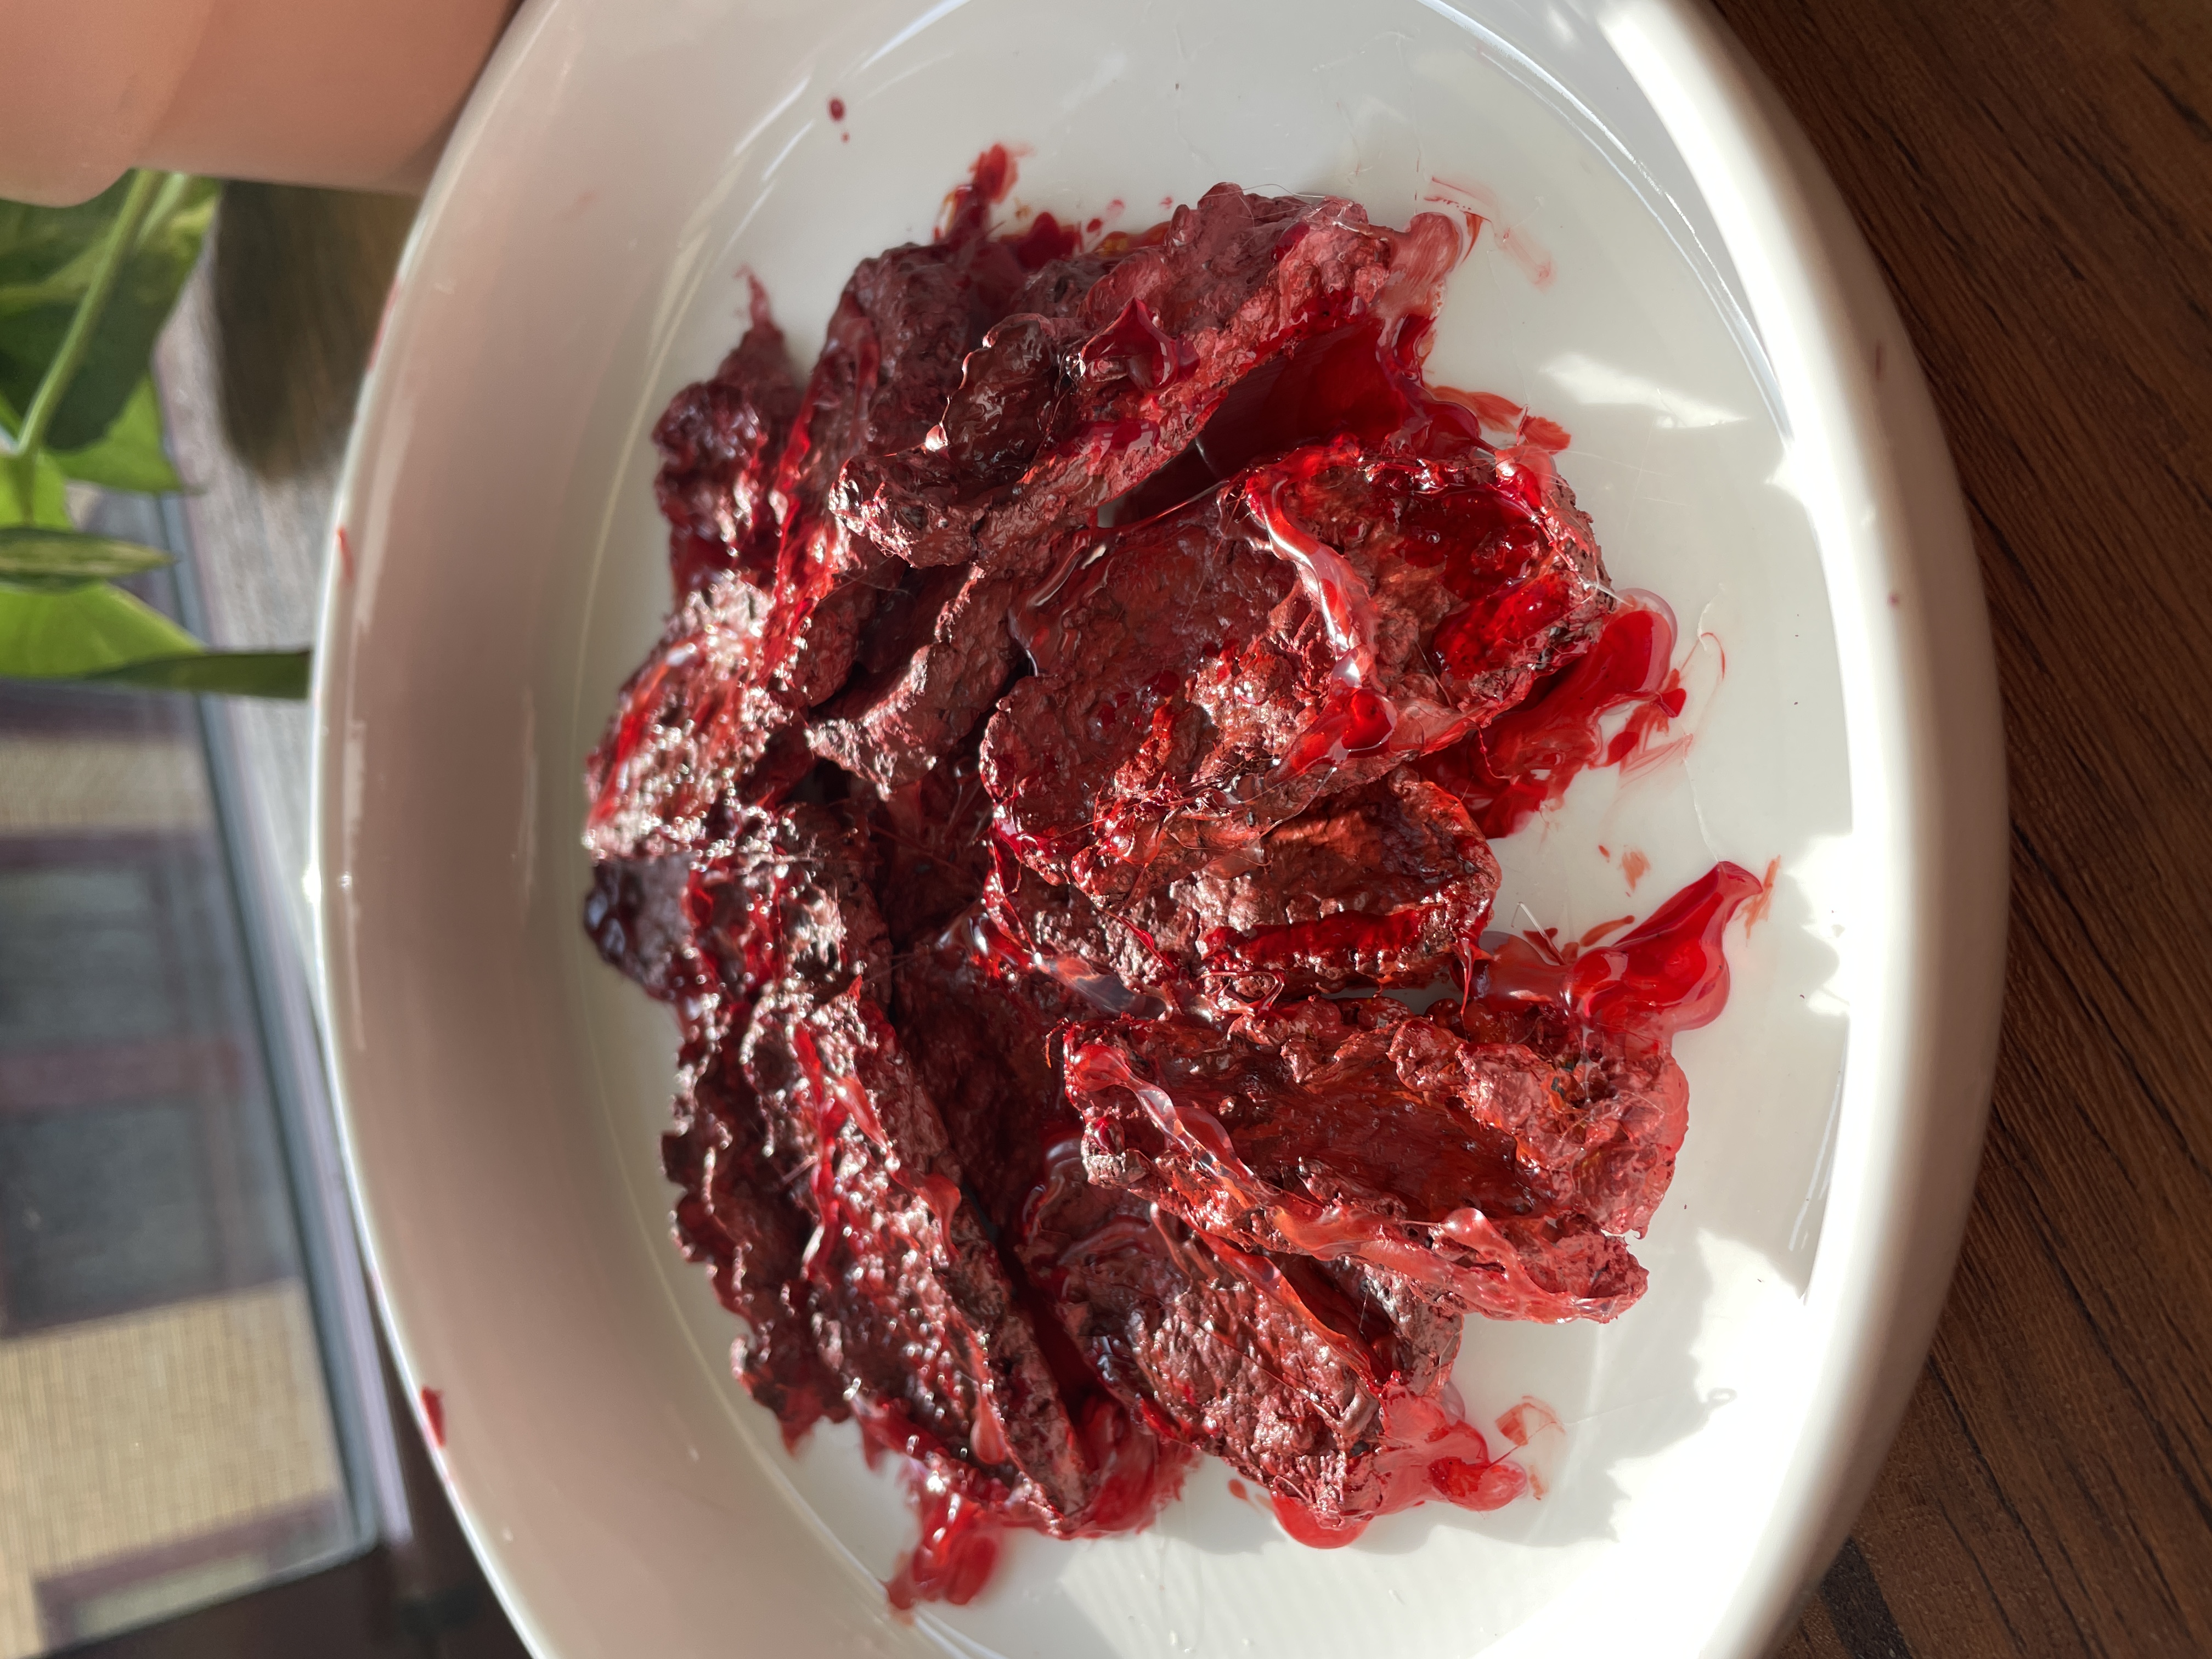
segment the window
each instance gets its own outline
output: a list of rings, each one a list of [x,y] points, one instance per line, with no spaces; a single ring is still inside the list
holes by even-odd
[[[332,1316],[331,1268],[352,1269],[312,1176],[301,1101],[287,1100],[276,1060],[288,1037],[265,1018],[243,884],[252,875],[230,838],[210,714],[189,697],[0,684],[0,1659],[106,1635],[367,1547],[375,1529],[362,1375],[374,1361]],[[166,539],[153,505],[122,500],[97,509],[152,520],[112,527],[140,540]],[[146,597],[173,605],[177,592],[166,580]]]

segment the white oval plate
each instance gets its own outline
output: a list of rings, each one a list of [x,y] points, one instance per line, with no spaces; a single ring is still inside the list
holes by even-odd
[[[442,1399],[445,1474],[514,1620],[540,1656],[958,1652],[1080,1659],[1142,1654],[1755,1653],[1788,1616],[1870,1480],[1933,1325],[1971,1188],[1994,1048],[2005,896],[2001,749],[1990,642],[1955,485],[1910,348],[1833,190],[1703,14],[1674,0],[1329,4],[1319,0],[862,0],[833,9],[782,0],[533,0],[510,31],[451,145],[406,259],[353,443],[319,653],[319,875],[326,1007],[353,1180],[386,1313],[410,1382]],[[1666,1209],[1642,1245],[1650,1293],[1612,1327],[1471,1326],[1457,1378],[1479,1423],[1532,1395],[1563,1421],[1524,1453],[1547,1493],[1483,1516],[1433,1505],[1388,1519],[1341,1552],[1301,1549],[1206,1465],[1151,1532],[1073,1546],[1020,1534],[979,1601],[894,1622],[879,1589],[911,1525],[888,1475],[865,1471],[850,1428],[819,1431],[796,1459],[727,1376],[728,1321],[668,1243],[657,1155],[673,1049],[665,1014],[597,963],[580,933],[580,762],[666,602],[646,429],[672,390],[708,370],[741,330],[747,266],[798,343],[814,340],[856,259],[927,229],[940,195],[992,141],[1023,145],[1018,204],[1136,227],[1214,182],[1352,194],[1393,223],[1440,197],[1489,221],[1448,295],[1431,374],[1531,407],[1573,434],[1559,465],[1595,520],[1617,583],[1657,591],[1684,622],[1687,753],[1638,776],[1587,775],[1553,816],[1504,844],[1503,920],[1580,929],[1651,905],[1722,857],[1778,873],[1767,914],[1728,935],[1736,988],[1723,1018],[1678,1044],[1692,1088],[1692,1130]]]

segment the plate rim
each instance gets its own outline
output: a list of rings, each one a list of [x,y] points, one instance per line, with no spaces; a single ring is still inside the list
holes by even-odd
[[[1995,1074],[2008,897],[2002,729],[1994,647],[1963,501],[1928,386],[1870,250],[1812,144],[1741,45],[1702,0],[1598,0],[1595,18],[1680,150],[1717,222],[1795,428],[1820,433],[1814,465],[1832,477],[1817,532],[1842,659],[1855,842],[1881,878],[1870,997],[1853,1000],[1840,1125],[1821,1243],[1806,1299],[1823,1304],[1822,1355],[1768,1527],[1703,1650],[1750,1659],[1779,1635],[1855,1521],[1900,1421],[1943,1304],[1967,1218]],[[354,1131],[358,1103],[347,1079],[349,999],[331,992],[349,970],[341,802],[349,735],[337,717],[354,673],[342,526],[377,451],[395,374],[373,348],[334,500],[331,540],[340,548],[323,581],[315,663],[308,879],[326,1058],[343,1163],[380,1315],[414,1410],[422,1386],[402,1302],[377,1245],[388,1213]],[[426,246],[453,233],[446,208],[555,12],[584,0],[526,0],[470,96],[408,239],[377,337],[405,315]],[[489,1580],[533,1652],[556,1652],[486,1522],[447,1478],[448,1493]],[[1423,0],[1462,23],[1449,0]]]

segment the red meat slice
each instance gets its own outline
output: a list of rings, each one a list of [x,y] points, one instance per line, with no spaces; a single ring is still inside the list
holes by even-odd
[[[1053,986],[1005,969],[974,947],[975,918],[969,915],[896,968],[896,1021],[901,1042],[941,1116],[964,1178],[964,1194],[994,1237],[1006,1242],[1018,1234],[1045,1175],[1050,1148],[1073,1142],[1080,1130],[1060,1087],[1050,1050],[1051,1032],[1071,1009]],[[1055,1532],[1104,1533],[1141,1525],[1175,1492],[1189,1454],[1178,1443],[1165,1442],[1104,1382],[1084,1353],[1066,1336],[1049,1306],[1024,1275],[1018,1291],[1069,1414],[1081,1427],[1081,1442],[1094,1484],[1082,1510],[1053,1526]]]
[[[789,1156],[774,1156],[768,1123],[732,1051],[721,1048],[677,1099],[678,1127],[662,1138],[664,1172],[681,1190],[673,1212],[674,1235],[689,1259],[708,1265],[710,1282],[725,1306],[746,1322],[747,1329],[732,1346],[733,1370],[755,1399],[775,1413],[787,1443],[795,1443],[818,1419],[846,1419],[845,1381],[823,1362],[813,1330],[813,1292],[804,1274],[805,1250],[815,1230],[814,1218],[790,1196],[805,1173]]]
[[[1010,972],[1035,975],[1053,984],[1073,1006],[1075,1018],[1127,1013],[1149,1018],[1182,1000],[1197,988],[1187,966],[1073,885],[1054,884],[1014,860],[1001,841],[983,889],[982,915],[977,925],[978,946]]]
[[[1002,697],[984,739],[984,773],[1007,842],[1038,872],[1117,904],[1142,880],[1171,884],[1223,853],[1240,851],[1325,794],[1359,787],[1479,727],[1525,693],[1537,674],[1583,650],[1612,605],[1595,547],[1565,486],[1487,454],[1426,461],[1367,459],[1351,440],[1338,440],[1261,467],[1097,547],[1043,605],[1024,609],[1023,636],[1038,672]]]
[[[1437,1494],[1486,1509],[1518,1492],[1517,1469],[1492,1466],[1481,1436],[1419,1395],[1448,1365],[1459,1328],[1453,1318],[1430,1322],[1444,1340],[1426,1353],[1407,1356],[1405,1334],[1373,1344],[1360,1331],[1366,1316],[1315,1261],[1245,1251],[1190,1230],[1164,1209],[1085,1182],[1072,1141],[1063,1146],[1029,1214],[1018,1249],[1031,1280],[1045,1288],[1066,1329],[1110,1386],[1164,1432],[1227,1462],[1292,1504],[1318,1531],[1347,1536],[1373,1516]]]
[[[1305,607],[1295,597],[1295,574],[1246,531],[1238,506],[1217,491],[1168,516],[1113,538],[1064,584],[1060,597],[1030,619],[1023,640],[1037,671],[1002,696],[983,739],[982,775],[998,811],[998,833],[1026,864],[1055,882],[1073,881],[1095,896],[1124,892],[1174,830],[1231,846],[1252,837],[1240,793],[1259,798],[1276,752],[1289,747],[1312,683],[1326,678],[1327,664],[1295,647]],[[1271,794],[1264,802],[1272,823],[1296,811]]]
[[[895,969],[894,1024],[943,1117],[973,1197],[994,1229],[1012,1228],[1043,1174],[1048,1146],[1081,1129],[1062,1092],[1053,1054],[1052,1034],[1066,1017],[1087,1011],[1051,986],[981,954],[975,947],[976,919],[971,914],[902,960]]]
[[[1407,1277],[1439,1304],[1502,1318],[1610,1320],[1641,1295],[1645,1276],[1620,1239],[1603,1231],[1585,1200],[1613,1213],[1600,1176],[1615,1140],[1653,1136],[1668,1163],[1680,1138],[1680,1115],[1637,1089],[1568,1101],[1574,1078],[1519,1044],[1474,1044],[1382,999],[1347,1017],[1335,1003],[1309,1004],[1247,1020],[1240,1035],[1182,1021],[1087,1024],[1066,1034],[1068,1093],[1085,1121],[1085,1163],[1092,1181],[1152,1201],[1237,1247],[1359,1261]]]
[[[805,712],[843,688],[863,640],[902,568],[823,511],[827,494],[848,458],[918,444],[959,383],[962,360],[1032,277],[1018,241],[988,235],[982,209],[971,204],[939,241],[892,249],[858,267],[834,312],[822,354],[802,393],[789,393],[781,336],[759,307],[754,328],[713,379],[682,392],[655,432],[665,458],[659,493],[672,525],[672,552],[684,598],[654,654],[623,689],[617,715],[587,767],[589,843],[604,857],[714,848],[742,805],[774,803],[806,769]],[[982,594],[964,607],[949,605],[948,639],[913,692],[893,672],[889,708],[868,721],[866,705],[835,710],[830,722],[852,722],[828,747],[900,782],[960,740],[988,707],[1010,655],[1000,597]]]
[[[807,736],[814,751],[886,792],[921,778],[952,751],[989,712],[1012,666],[1015,646],[1006,624],[1013,590],[1006,580],[934,571],[907,574],[917,589],[910,603],[881,601],[869,633],[891,636],[879,668],[868,663],[870,641],[861,647],[863,674],[816,713]]]
[[[775,574],[781,525],[773,501],[774,477],[801,399],[783,337],[769,315],[764,295],[757,283],[752,287],[752,326],[710,378],[679,391],[653,429],[653,440],[663,459],[655,486],[658,501],[671,526],[670,558],[678,594],[703,587],[716,575],[733,571],[756,587],[768,588]]]
[[[586,843],[599,858],[633,859],[713,850],[729,842],[744,803],[776,799],[812,763],[787,713],[761,684],[757,672],[767,605],[760,594],[739,578],[726,575],[682,599],[654,651],[620,690],[616,714],[586,763]]]
[[[878,1425],[897,1423],[896,1450],[984,1473],[1006,1486],[1009,1510],[1033,1509],[1039,1522],[1078,1521],[1092,1494],[1092,1479],[1039,1344],[975,1209],[961,1194],[960,1172],[942,1123],[881,1011],[857,989],[823,1005],[790,1033],[806,1078],[801,1097],[815,1136],[810,1194],[818,1223],[805,1270],[814,1288],[815,1336],[824,1360],[866,1397]]]
[[[904,951],[933,939],[979,900],[989,864],[991,806],[978,775],[976,732],[967,744],[914,782],[891,790],[870,807],[869,820],[879,860],[878,902],[895,949]]]
[[[744,1196],[757,1202],[787,1192],[811,1218],[801,1273],[816,1352],[846,1385],[871,1432],[951,1480],[981,1480],[964,1490],[1008,1515],[1043,1527],[1084,1527],[1121,1468],[1091,1464],[1046,1357],[972,1199],[963,1193],[963,1170],[936,1106],[878,1000],[890,988],[889,936],[871,895],[877,845],[857,807],[805,805],[754,817],[733,852],[698,872],[684,901],[702,953],[716,965],[726,998],[750,1010],[740,1036],[733,1023],[718,1053],[759,1111],[751,1143],[760,1159]],[[1152,1456],[1125,1435],[1108,1437],[1127,1455]]]
[[[599,865],[586,908],[586,923],[605,957],[676,1009],[682,1036],[675,1127],[663,1138],[664,1171],[680,1188],[672,1218],[678,1243],[691,1260],[705,1263],[719,1298],[748,1326],[733,1346],[733,1368],[752,1394],[775,1413],[787,1441],[795,1441],[819,1418],[844,1419],[843,1381],[824,1365],[812,1333],[812,1296],[800,1269],[814,1219],[793,1195],[806,1172],[791,1136],[777,1137],[738,1059],[751,997],[763,988],[738,955],[719,950],[712,918],[735,867],[747,865],[741,854],[693,878],[690,860],[681,855],[641,862],[611,860]],[[805,808],[816,844],[838,838],[834,815]],[[746,839],[768,850],[771,820],[755,817]],[[793,952],[787,947],[772,965],[756,950],[756,973],[776,968]],[[798,959],[819,963],[828,950],[800,946]],[[817,921],[843,937],[845,915]],[[783,921],[781,907],[765,907]]]
[[[701,952],[714,963],[726,994],[744,1008],[773,999],[808,1010],[860,982],[879,988],[888,979],[889,936],[871,890],[877,870],[877,850],[864,813],[855,804],[793,803],[777,811],[750,811],[730,852],[696,864],[684,906]]]
[[[881,589],[854,647],[859,670],[853,682],[816,716],[809,735],[817,752],[888,790],[912,781],[957,744],[988,714],[1012,662],[1014,646],[1006,624],[1015,592],[1012,581],[956,568],[897,574],[872,565],[855,580]],[[878,371],[887,379],[896,373],[905,453],[939,454],[948,464],[989,473],[1005,465],[994,444],[1018,443],[1022,433],[1050,379],[1024,380],[1039,364],[1008,362],[992,343],[1047,325],[1043,313],[1077,302],[1112,260],[1093,253],[1051,259],[1030,272],[1009,304],[1018,313],[991,329],[958,370],[965,387],[946,405],[945,362],[941,354],[908,353]],[[1018,241],[981,242],[975,265],[988,267],[993,280],[973,286],[995,300],[1006,283],[1006,262],[1024,263],[1035,249],[1034,232]],[[894,433],[878,423],[842,465],[832,501],[849,494],[854,477],[873,466]],[[978,400],[990,409],[994,434],[971,429]],[[988,392],[975,383],[995,356],[1003,372]],[[872,547],[873,538],[841,518],[836,532]],[[900,325],[910,332],[930,307],[910,304]],[[915,428],[926,416],[935,420],[924,442]],[[959,338],[958,330],[946,327],[943,338]]]
[[[1156,864],[1118,901],[1097,904],[1073,885],[1054,885],[1010,857],[1000,857],[985,888],[986,913],[1012,958],[1082,996],[1093,1012],[1121,1013],[1209,996],[1224,1004],[1250,1006],[1359,984],[1425,988],[1449,979],[1464,985],[1475,962],[1498,878],[1495,860],[1462,805],[1450,793],[1403,767],[1370,785],[1321,800],[1304,812],[1170,882]]]
[[[1073,319],[1020,319],[996,331],[977,355],[929,443],[902,453],[855,459],[832,502],[847,527],[918,565],[1034,566],[1060,533],[1182,455],[1237,383],[1298,343],[1367,319],[1386,326],[1430,310],[1465,247],[1458,226],[1438,215],[1419,215],[1404,233],[1372,226],[1355,203],[1254,196],[1224,184],[1174,214],[1155,242],[1129,252],[1097,278]]]
[[[672,1002],[710,977],[692,944],[683,902],[690,874],[689,860],[679,854],[649,860],[608,860],[595,865],[584,907],[585,927],[603,959],[659,1000]]]
[[[1249,1004],[1341,989],[1350,983],[1422,988],[1449,977],[1470,979],[1498,880],[1497,861],[1461,804],[1445,791],[1404,767],[1362,788],[1326,799],[1275,829],[1243,854],[1205,866],[1169,896],[1185,933],[1196,933],[1206,973],[1238,1000]],[[1141,915],[1155,939],[1166,934],[1166,916]]]
[[[990,295],[1012,289],[1011,280],[976,281],[975,264],[1013,265],[997,243],[965,241],[900,247],[860,264],[840,299],[779,468],[775,488],[781,501],[781,539],[773,579],[776,602],[761,657],[763,674],[788,707],[799,712],[834,694],[843,684],[879,592],[896,582],[889,558],[868,538],[852,534],[825,510],[826,497],[841,469],[854,454],[884,443],[901,446],[918,441],[958,382],[960,361],[995,314]]]

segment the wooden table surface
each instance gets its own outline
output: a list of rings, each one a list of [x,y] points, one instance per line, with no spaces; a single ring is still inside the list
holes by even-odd
[[[2011,793],[2012,924],[2006,1012],[1988,1146],[1956,1280],[1921,1383],[1852,1538],[1784,1652],[1793,1659],[1977,1659],[1991,1655],[2212,1656],[2212,902],[2197,882],[2212,839],[2212,8],[2200,0],[1718,0],[1834,173],[1887,274],[1944,419],[1975,532],[2001,665]]]
[[[1996,1655],[2212,1656],[2212,900],[2193,883],[2212,835],[2212,57],[2209,0],[1717,0],[1833,171],[1889,279],[1946,423],[1975,530],[1999,653],[2012,788],[2013,922],[2007,1011],[1988,1149],[1957,1279],[1922,1382],[1851,1538],[1780,1652],[1789,1659],[1976,1659]],[[234,538],[240,637],[292,623],[254,620],[255,573],[316,558],[320,545],[267,545],[274,526],[319,524],[334,411],[343,410],[398,228],[391,204],[237,191],[201,315],[212,325],[193,378],[222,408],[202,419],[197,538]],[[295,738],[275,730],[264,752],[280,768]],[[268,780],[304,802],[304,776]]]

